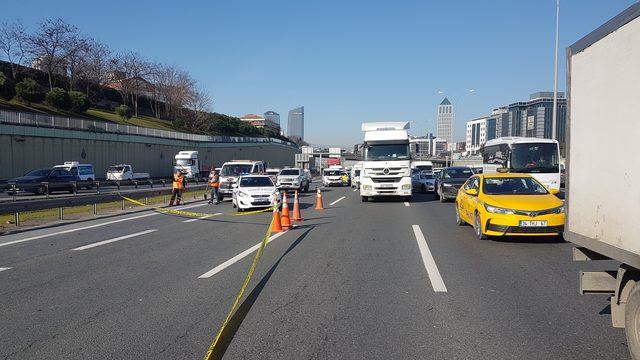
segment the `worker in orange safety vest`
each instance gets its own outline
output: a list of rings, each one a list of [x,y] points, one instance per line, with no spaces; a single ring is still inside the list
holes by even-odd
[[[174,206],[174,200],[176,200],[176,205],[180,205],[182,198],[182,194],[185,187],[185,180],[184,176],[180,171],[176,171],[173,177],[172,190],[172,194],[170,199],[169,206]]]

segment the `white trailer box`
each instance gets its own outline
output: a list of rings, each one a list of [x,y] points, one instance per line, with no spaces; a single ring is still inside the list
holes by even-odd
[[[616,271],[583,271],[580,275],[580,289],[582,293],[610,294],[613,326],[626,328],[628,347],[633,357],[640,360],[640,284],[640,230],[640,158],[634,150],[640,136],[640,3],[636,3],[623,12],[570,47],[567,52],[568,67],[567,84],[569,107],[566,131],[567,154],[566,163],[566,209],[565,238],[579,246],[574,251],[574,260],[590,260],[613,259],[623,264]]]

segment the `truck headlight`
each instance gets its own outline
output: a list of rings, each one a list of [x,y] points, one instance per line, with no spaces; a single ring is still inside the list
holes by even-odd
[[[402,190],[407,190],[411,189],[411,184],[403,184],[402,186]]]
[[[452,187],[452,185],[447,183],[443,183],[443,186],[446,187]]]
[[[370,185],[362,185],[362,189],[365,190],[372,190],[372,186]]]
[[[486,210],[487,211],[491,213],[500,214],[514,214],[514,210],[497,207],[489,205],[485,203],[484,206]]]

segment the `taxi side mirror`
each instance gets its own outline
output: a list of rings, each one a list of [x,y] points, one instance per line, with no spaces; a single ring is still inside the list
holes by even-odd
[[[560,193],[560,190],[555,188],[549,188],[548,190],[552,195],[556,195]]]
[[[469,189],[465,190],[466,194],[472,196],[477,196],[478,194],[478,190],[476,189]]]

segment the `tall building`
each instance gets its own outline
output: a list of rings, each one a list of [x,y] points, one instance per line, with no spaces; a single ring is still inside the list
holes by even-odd
[[[472,119],[466,123],[466,144],[465,149],[467,153],[473,155],[477,154],[482,144],[486,143],[487,123],[487,117],[479,117],[481,118]]]
[[[530,100],[513,103],[506,107],[499,109],[507,109],[506,125],[502,115],[501,127],[496,121],[496,137],[505,136],[515,136],[545,138],[551,138],[552,132],[553,92],[538,92],[530,95]],[[563,92],[558,92],[558,98],[557,121],[556,125],[557,135],[557,139],[563,147],[565,140],[565,134],[566,112],[567,102]]]
[[[501,107],[493,110],[491,114],[487,119],[486,130],[486,141],[491,140],[496,138],[510,136],[508,135],[509,125],[509,113],[507,107]]]
[[[265,119],[270,121],[275,124],[277,124],[278,128],[280,125],[280,115],[277,113],[273,111],[268,111],[264,113],[264,117]]]
[[[437,138],[444,139],[449,144],[453,144],[453,125],[454,119],[453,106],[447,98],[444,98],[442,102],[438,106],[437,129],[436,133]]]
[[[293,109],[288,112],[288,121],[287,134],[289,138],[296,137],[300,139],[304,141],[304,106],[302,106],[297,108]]]

